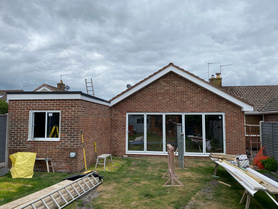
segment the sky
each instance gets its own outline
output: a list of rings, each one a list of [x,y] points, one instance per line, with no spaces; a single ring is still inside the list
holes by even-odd
[[[221,70],[224,86],[251,85],[278,85],[278,1],[240,0],[229,1],[217,0],[180,1],[172,0],[116,0],[61,0],[57,1],[49,0],[30,0],[26,1],[18,0],[0,0],[0,90],[22,89],[26,91],[31,91],[44,83],[54,86],[62,79],[64,83],[70,87],[70,91],[82,91],[86,93],[85,79],[93,79],[95,96],[104,99],[109,100],[126,89],[127,84],[133,85],[167,65],[171,62],[205,80],[211,75],[220,71],[220,65],[224,65]]]

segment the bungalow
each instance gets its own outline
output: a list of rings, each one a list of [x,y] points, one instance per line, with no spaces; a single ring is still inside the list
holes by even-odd
[[[244,127],[247,113],[254,113],[254,104],[235,94],[230,90],[216,84],[222,82],[219,75],[207,82],[171,63],[108,101],[77,91],[54,91],[49,88],[43,91],[8,93],[9,107],[9,154],[21,151],[36,152],[39,158],[52,158],[56,170],[60,172],[78,172],[84,168],[81,138],[81,131],[83,131],[87,158],[87,162],[90,164],[96,161],[94,150],[94,142],[96,142],[98,154],[109,153],[115,156],[130,155],[167,155],[166,144],[170,143],[177,148],[176,130],[177,123],[181,124],[182,132],[185,143],[184,156],[207,156],[212,152],[232,154],[241,154],[246,152],[246,135]],[[76,153],[74,157],[69,153]]]

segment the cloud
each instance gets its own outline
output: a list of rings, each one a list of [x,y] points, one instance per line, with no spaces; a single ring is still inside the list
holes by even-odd
[[[240,0],[235,2],[211,0],[177,2],[172,0],[162,1],[113,1],[69,1],[63,0],[59,1],[0,1],[0,66],[0,89],[17,89],[32,90],[43,83],[47,83],[55,86],[63,74],[63,81],[74,90],[81,90],[85,92],[85,85],[84,78],[93,79],[96,96],[106,99],[110,99],[125,89],[127,84],[133,85],[171,62],[191,72],[204,79],[208,78],[207,62],[219,62],[233,65],[223,68],[222,75],[224,85],[240,85],[277,84],[277,42],[278,24],[276,20],[276,10],[278,3],[274,0],[268,2]],[[210,74],[218,72],[220,64],[210,65]]]

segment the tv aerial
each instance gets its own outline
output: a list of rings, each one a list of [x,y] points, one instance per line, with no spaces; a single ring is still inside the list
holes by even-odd
[[[208,80],[209,78],[209,66],[212,64],[218,64],[222,62],[210,62],[212,63],[208,63]]]
[[[228,64],[226,65],[220,65],[220,73],[223,71],[221,69],[223,68],[221,67],[232,66],[232,64]]]

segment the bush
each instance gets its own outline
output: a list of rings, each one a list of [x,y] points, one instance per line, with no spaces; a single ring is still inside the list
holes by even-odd
[[[5,101],[0,99],[0,114],[3,114],[8,113],[8,103]]]
[[[261,161],[265,167],[265,169],[269,171],[273,171],[276,172],[277,170],[277,163],[275,159],[273,158],[268,158],[265,160],[261,160]]]

